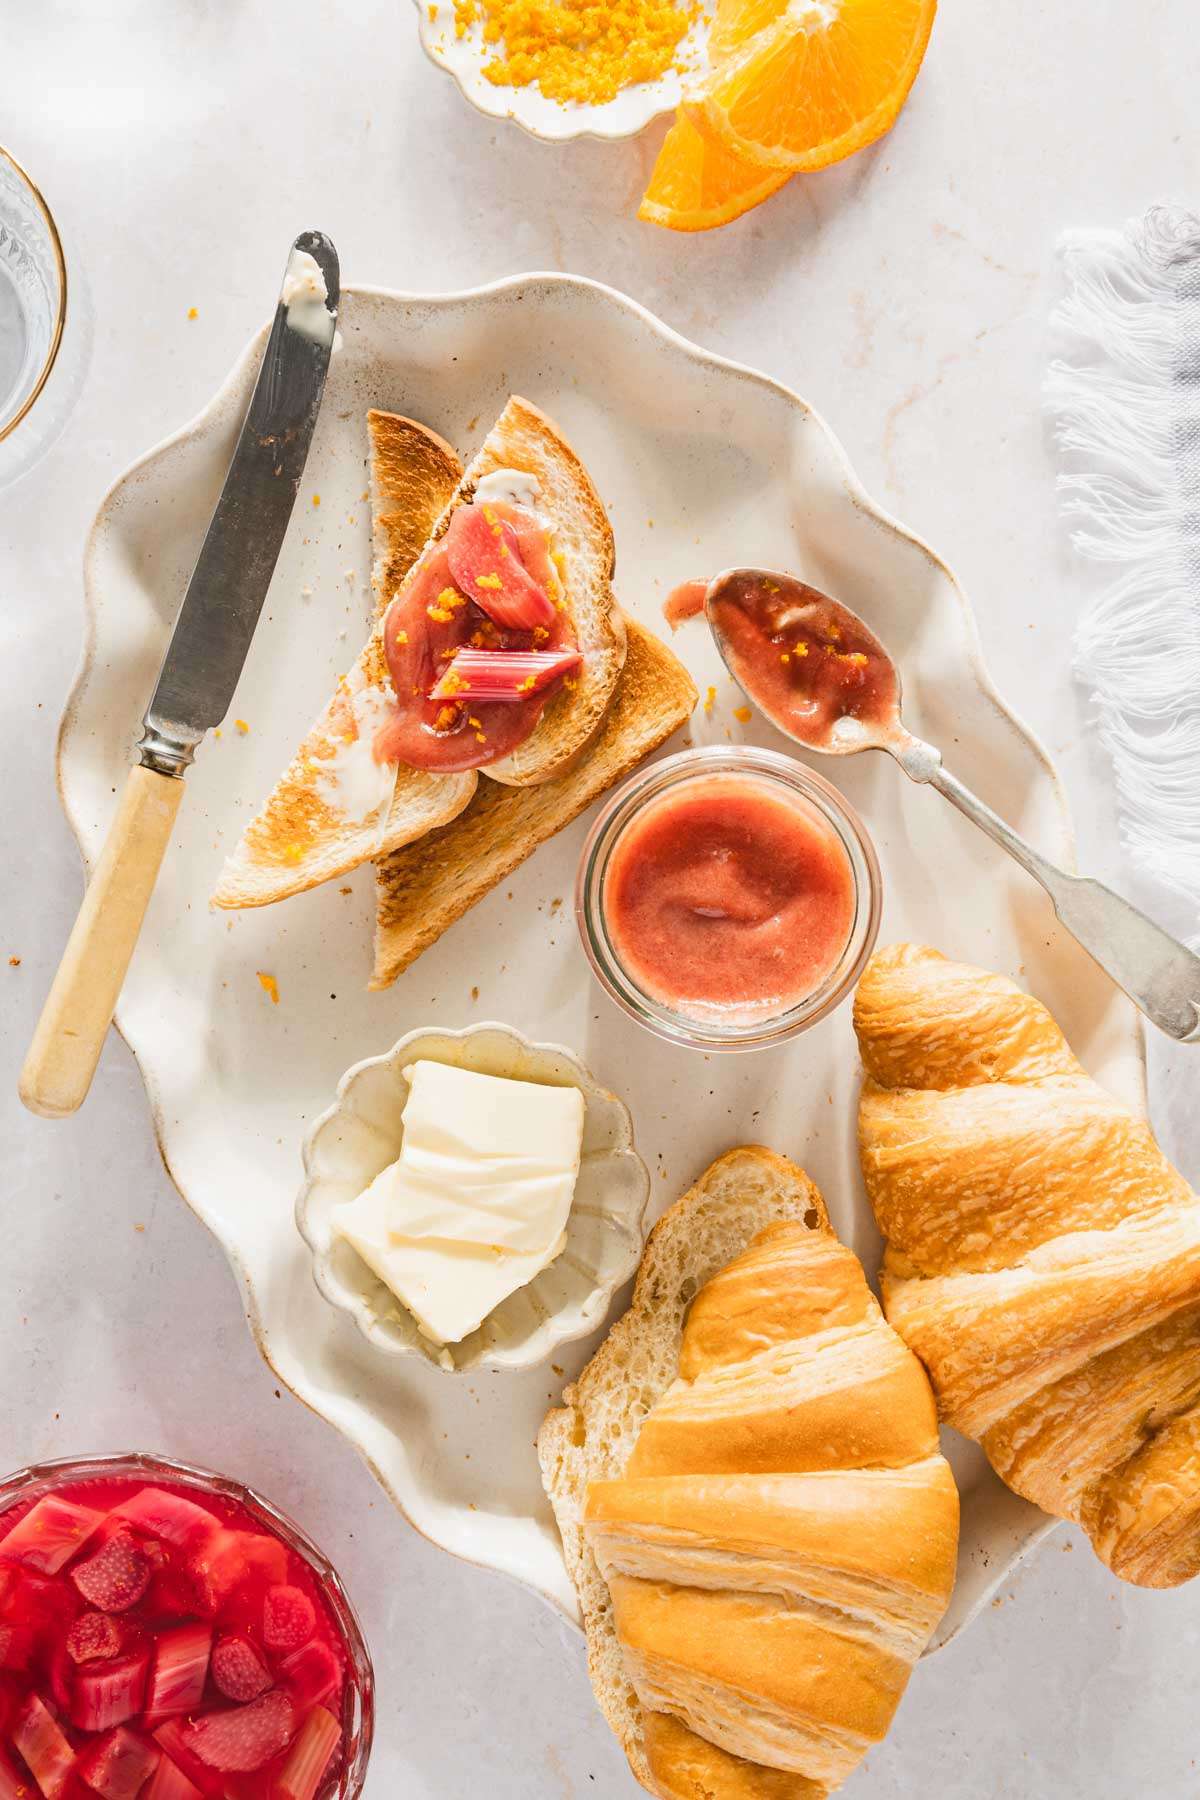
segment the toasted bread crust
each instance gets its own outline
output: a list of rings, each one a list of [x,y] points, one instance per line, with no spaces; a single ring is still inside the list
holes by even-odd
[[[697,701],[696,689],[683,665],[661,641],[633,621],[628,621],[628,655],[614,695],[593,740],[568,770],[533,788],[514,788],[481,781],[470,804],[451,822],[381,860],[377,866],[377,922],[372,989],[385,988],[464,913],[517,867],[543,842],[560,831],[686,722]]]
[[[426,426],[400,415],[370,408],[367,415],[370,455],[373,548],[375,552],[372,574],[375,619],[381,618],[448,506],[462,477],[462,464],[452,447]]]

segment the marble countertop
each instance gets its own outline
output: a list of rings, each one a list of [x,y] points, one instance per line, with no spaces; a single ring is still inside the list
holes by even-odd
[[[0,495],[2,762],[10,783],[0,817],[1,1114],[8,1146],[0,1308],[5,1463],[97,1448],[154,1447],[224,1468],[268,1490],[332,1551],[359,1602],[376,1659],[381,1713],[369,1800],[632,1796],[637,1792],[589,1694],[580,1640],[525,1591],[440,1555],[400,1521],[348,1446],[276,1386],[254,1352],[223,1256],[179,1200],[158,1159],[141,1083],[123,1046],[110,1040],[87,1108],[57,1126],[30,1119],[15,1101],[16,1068],[79,898],[79,860],[54,801],[54,727],[80,647],[80,545],[99,498],[127,462],[201,407],[263,314],[288,237],[311,224],[335,236],[347,278],[421,290],[458,288],[534,267],[570,270],[621,286],[688,336],[782,377],[824,412],[874,494],[936,547],[965,581],[997,684],[1045,739],[1067,780],[1086,864],[1120,877],[1109,777],[1069,671],[1070,635],[1083,587],[1063,544],[1039,399],[1062,228],[1107,223],[1200,188],[1200,143],[1194,131],[1194,16],[1188,0],[1144,0],[1134,33],[1115,33],[1084,0],[944,7],[914,99],[890,139],[835,171],[792,183],[774,202],[723,233],[684,240],[633,218],[661,129],[634,143],[549,148],[477,116],[420,54],[405,0],[292,0],[174,0],[15,0],[0,80],[2,133],[62,214],[96,307],[95,353],[82,401],[58,447],[24,483]],[[1071,1532],[1059,1531],[959,1641],[919,1670],[890,1737],[844,1791],[855,1798],[1188,1800],[1200,1790],[1195,1703],[1200,1589],[1161,1595],[1121,1587]],[[1155,1052],[1152,1099],[1168,1145],[1191,1176],[1200,1175],[1200,1134],[1187,1131],[1183,1059]]]

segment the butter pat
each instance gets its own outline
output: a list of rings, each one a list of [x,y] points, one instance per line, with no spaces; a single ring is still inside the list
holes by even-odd
[[[579,1170],[585,1104],[579,1089],[508,1080],[422,1060],[404,1071],[411,1088],[404,1112],[401,1155],[356,1200],[334,1209],[333,1225],[413,1314],[423,1333],[437,1343],[459,1342],[509,1295],[527,1284],[561,1252]]]

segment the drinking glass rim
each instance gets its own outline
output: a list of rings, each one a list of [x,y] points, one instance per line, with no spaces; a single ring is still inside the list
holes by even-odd
[[[33,387],[16,413],[6,424],[0,425],[0,443],[6,440],[28,414],[44,389],[56,361],[65,329],[68,282],[66,259],[57,225],[47,201],[19,159],[1,143],[0,158],[9,165],[29,192],[41,213],[49,234],[58,276],[59,296],[49,348]]]

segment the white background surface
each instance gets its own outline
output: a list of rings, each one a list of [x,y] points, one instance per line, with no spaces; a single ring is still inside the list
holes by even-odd
[[[54,724],[79,651],[81,541],[103,490],[129,461],[206,401],[271,303],[288,238],[308,224],[331,231],[348,279],[443,290],[534,267],[569,269],[622,286],[687,335],[782,377],[824,412],[871,490],[947,557],[973,597],[996,681],[1042,735],[1067,777],[1086,861],[1120,878],[1105,764],[1088,742],[1086,702],[1069,681],[1069,633],[1082,590],[1063,548],[1039,403],[1060,228],[1120,221],[1154,199],[1197,195],[1194,20],[1187,0],[1143,0],[1136,20],[1072,0],[946,5],[910,107],[889,141],[838,170],[799,182],[737,226],[693,241],[654,231],[632,217],[660,133],[634,144],[550,149],[477,117],[420,55],[406,5],[259,0],[7,0],[0,77],[0,136],[40,179],[86,267],[98,316],[94,360],[82,403],[59,446],[30,478],[0,496],[0,727],[5,800],[0,810],[0,1103],[6,1160],[0,1282],[0,1461],[136,1446],[172,1451],[256,1482],[305,1523],[338,1561],[362,1612],[377,1664],[380,1716],[369,1800],[624,1796],[636,1792],[591,1701],[579,1642],[532,1598],[429,1549],[394,1515],[350,1450],[275,1385],[253,1351],[230,1273],[161,1170],[137,1073],[121,1045],[110,1041],[87,1108],[55,1126],[24,1116],[13,1094],[19,1059],[79,897],[78,859],[53,799]],[[1200,1790],[1195,1699],[1200,1590],[1158,1596],[1120,1587],[1071,1533],[1060,1532],[963,1639],[918,1672],[892,1735],[845,1791],[850,1795],[1191,1800]],[[1160,1124],[1185,1113],[1196,1070],[1156,1070]],[[1200,1138],[1166,1133],[1192,1179],[1200,1175]]]

